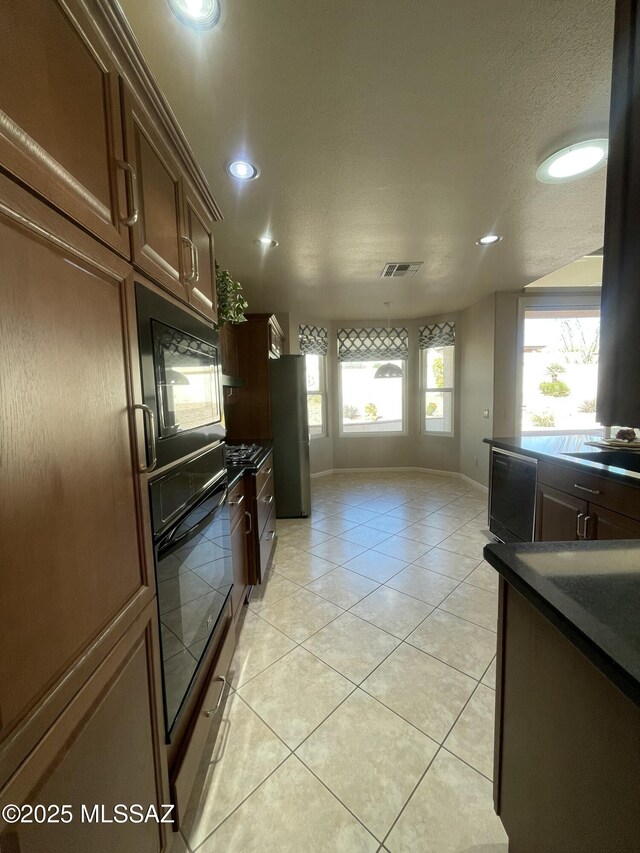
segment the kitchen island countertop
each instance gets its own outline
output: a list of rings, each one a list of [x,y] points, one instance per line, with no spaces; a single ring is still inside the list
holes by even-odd
[[[484,547],[485,559],[632,701],[640,707],[640,541],[619,541],[544,542],[520,544],[492,544]]]

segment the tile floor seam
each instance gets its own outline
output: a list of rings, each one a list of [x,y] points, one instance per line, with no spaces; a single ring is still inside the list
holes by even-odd
[[[190,853],[195,853],[202,848],[204,844],[212,838],[215,834],[231,817],[259,788],[263,786],[272,775],[294,754],[291,750],[288,755],[274,768],[268,774],[246,797],[232,809],[226,817],[206,836],[201,841],[196,848],[189,847]]]
[[[473,770],[478,773],[486,779],[486,776],[478,771],[462,759],[444,747],[444,744],[466,708],[481,682],[478,681],[471,694],[466,701],[441,742],[438,741],[434,738],[431,739],[438,743],[438,748],[431,761],[414,788],[396,818],[388,832],[382,841],[384,845],[403,812],[414,795],[433,764],[438,754],[443,750],[469,766]]]
[[[440,658],[432,652],[427,652],[422,648],[411,643],[408,639],[401,641],[413,649],[417,650],[455,670],[461,674],[480,683],[480,680],[466,672],[465,672],[453,664]],[[432,614],[430,614],[422,621],[426,621]]]
[[[314,771],[313,769],[306,764],[302,758],[296,755],[296,757],[305,767],[325,788],[364,828],[367,832],[377,843],[381,844],[381,841],[364,823],[338,796]]]
[[[497,635],[497,613],[496,616],[496,629],[488,628],[484,625],[478,622],[474,622],[451,611],[447,610],[442,606],[451,595],[456,592],[458,588],[457,588],[448,594],[440,604],[436,606],[436,609],[440,609],[449,615],[452,615],[478,627],[488,630]],[[492,593],[488,590],[484,590],[479,587],[472,587],[475,589],[480,589],[485,592],[495,595],[497,599],[497,593]],[[458,586],[466,582],[462,580]]]

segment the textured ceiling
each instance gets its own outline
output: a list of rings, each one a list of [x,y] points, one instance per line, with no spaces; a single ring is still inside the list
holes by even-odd
[[[579,288],[601,286],[602,280],[603,259],[602,255],[587,255],[556,270],[528,285],[528,290],[539,288]]]
[[[614,0],[392,0],[329,0],[325,2],[224,0],[220,25],[205,33],[183,27],[168,10],[166,0],[120,0],[134,32],[209,181],[226,220],[216,227],[218,259],[243,283],[253,311],[291,311],[314,318],[341,319],[384,315],[384,301],[393,300],[392,315],[409,318],[462,308],[491,291],[517,289],[603,245],[605,170],[582,180],[558,186],[541,185],[534,177],[538,163],[556,148],[592,136],[607,135]],[[245,153],[263,172],[257,181],[239,187],[223,170],[226,159]],[[424,260],[417,277],[390,281],[379,279],[384,262]],[[498,246],[482,249],[474,244],[479,236],[492,230],[505,236]],[[268,231],[281,245],[265,253],[253,240]]]

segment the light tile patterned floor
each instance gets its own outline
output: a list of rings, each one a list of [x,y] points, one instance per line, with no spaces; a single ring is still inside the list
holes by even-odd
[[[278,521],[279,542],[274,566],[265,586],[254,590],[230,672],[231,691],[225,705],[219,734],[203,766],[174,851],[205,853],[349,853],[357,851],[412,853],[481,850],[485,853],[507,853],[507,840],[491,800],[497,601],[497,576],[482,559],[487,496],[455,478],[415,473],[335,474],[313,481],[313,517]]]

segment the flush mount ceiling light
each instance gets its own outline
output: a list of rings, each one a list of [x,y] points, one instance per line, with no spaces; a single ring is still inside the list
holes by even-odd
[[[213,27],[218,23],[220,16],[220,3],[216,0],[168,0],[168,5],[176,17],[184,24],[195,29],[209,29]]]
[[[484,246],[494,245],[502,240],[502,236],[497,235],[493,234],[488,234],[490,235],[485,235],[479,238],[476,242],[477,245]]]
[[[226,171],[234,178],[243,181],[249,181],[257,178],[260,173],[258,167],[248,161],[239,159],[238,160],[234,160],[226,162]]]
[[[607,163],[608,149],[608,139],[592,139],[569,146],[556,152],[546,159],[539,167],[536,173],[538,180],[544,183],[560,183],[572,181],[593,173],[603,167]]]
[[[263,236],[256,239],[255,243],[265,248],[275,248],[280,244],[275,240],[267,236]]]

